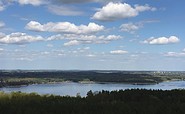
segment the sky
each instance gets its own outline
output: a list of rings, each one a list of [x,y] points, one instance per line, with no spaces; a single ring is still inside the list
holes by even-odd
[[[59,70],[146,70],[185,71],[185,13],[184,0],[104,0],[0,0],[0,69],[25,69],[36,70],[40,69]]]

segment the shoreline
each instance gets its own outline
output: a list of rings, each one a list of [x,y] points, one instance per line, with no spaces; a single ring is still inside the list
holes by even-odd
[[[17,87],[17,88],[21,87],[25,87],[31,85],[36,85],[49,84],[53,85],[54,84],[62,84],[67,83],[65,84],[70,83],[85,84],[103,84],[101,85],[108,84],[119,84],[134,85],[155,85],[165,82],[181,81],[185,81],[185,80],[167,80],[169,81],[164,81],[157,83],[136,83],[122,82],[121,83],[117,82],[97,82],[91,81],[87,82],[86,80],[86,82],[82,81],[77,82],[71,81],[55,82],[51,82],[41,83],[34,83],[23,85],[7,86],[9,85],[0,87],[1,88],[12,88]]]

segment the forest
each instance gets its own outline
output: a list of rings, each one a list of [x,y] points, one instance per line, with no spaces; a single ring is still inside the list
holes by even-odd
[[[115,71],[109,70],[101,71],[103,70],[79,71],[54,71],[34,70],[1,70],[0,73],[0,87],[11,86],[27,85],[31,84],[50,83],[55,83],[67,81],[78,82],[84,82],[88,83],[92,82],[97,83],[120,83],[139,84],[156,84],[164,81],[179,80],[184,80],[185,78],[185,72],[169,72],[146,71]]]
[[[107,91],[94,92],[90,91],[88,92],[86,97],[82,97],[78,95],[75,97],[64,96],[46,95],[39,95],[35,93],[29,93],[31,94],[23,93],[19,92],[7,93],[0,92],[0,114],[185,114],[185,90],[156,90],[134,89],[129,90]]]

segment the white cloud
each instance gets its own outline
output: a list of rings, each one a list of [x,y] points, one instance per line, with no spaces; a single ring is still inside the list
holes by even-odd
[[[0,48],[0,52],[3,51],[5,50],[2,48]]]
[[[20,20],[27,21],[31,20],[29,19],[24,17],[20,17]]]
[[[5,35],[5,34],[1,36],[0,37],[0,43],[9,44],[24,44],[34,42],[41,41],[45,40],[40,36],[35,36],[27,35],[26,33],[22,33],[16,32],[17,33],[12,33],[8,35]]]
[[[78,9],[71,7],[67,6],[69,7],[65,6],[61,6],[53,5],[49,5],[48,8],[49,11],[54,14],[64,16],[74,16],[81,15],[84,13],[82,11],[78,11]]]
[[[89,54],[85,56],[89,57],[96,57],[96,55],[92,54]]]
[[[96,40],[97,37],[94,35],[82,35],[70,34],[66,34],[64,35],[65,39],[72,40],[86,41],[91,41]]]
[[[47,51],[43,51],[45,52],[41,52],[41,55],[49,55],[51,53]]]
[[[89,48],[91,47],[85,47],[82,49],[87,50],[91,49]]]
[[[0,11],[3,11],[5,8],[6,7],[2,4],[0,4]]]
[[[106,36],[102,35],[102,36],[89,35],[85,35],[69,34],[63,34],[65,35],[57,34],[59,35],[55,35],[48,38],[47,41],[56,40],[71,40],[63,45],[68,46],[70,46],[84,44],[98,44],[109,43],[109,42],[121,39],[122,37],[118,35],[117,36],[115,35],[110,35]]]
[[[112,41],[118,40],[122,38],[122,36],[116,35],[110,35],[106,36],[102,35],[103,36],[89,35],[85,35],[69,34],[63,34],[65,35],[57,34],[59,35],[55,35],[47,38],[47,41],[58,40],[69,40],[69,42],[65,43],[64,46],[70,46],[84,44],[101,44],[108,43]]]
[[[41,32],[42,31],[44,31],[44,26],[42,25],[38,22],[34,21],[30,21],[26,26],[25,28],[29,30]],[[46,26],[46,25],[45,24],[45,26]]]
[[[50,1],[57,4],[62,3],[63,4],[67,4],[80,3],[93,2],[97,0],[48,0]]]
[[[18,3],[22,5],[25,5],[30,4],[35,6],[39,6],[39,5],[47,3],[46,2],[46,0],[18,0]]]
[[[55,3],[69,4],[80,3],[96,2],[102,2],[103,3],[112,1],[117,2],[122,0],[48,0]]]
[[[63,40],[64,39],[71,40],[86,41],[91,41],[96,40],[97,37],[94,35],[84,35],[70,34],[65,34],[63,35],[60,34],[52,36],[47,39],[48,41],[55,40]]]
[[[153,45],[157,44],[156,45],[158,44],[160,45],[169,44],[178,43],[180,40],[178,37],[174,36],[170,36],[169,38],[165,37],[153,38],[153,37],[148,39],[142,42],[144,43]]]
[[[113,35],[109,35],[104,39],[109,41],[121,39],[123,37],[121,36],[117,35],[119,36]]]
[[[127,24],[122,24],[120,27],[121,31],[132,33],[133,33],[141,27],[140,25],[131,23],[125,23]]]
[[[148,11],[146,10],[154,11],[155,8],[151,7],[148,5],[141,6],[137,5],[134,6],[136,7],[133,7],[130,5],[126,3],[115,3],[111,2],[109,3],[105,6],[104,6],[95,13],[92,18],[93,19],[101,21],[114,21],[119,19],[123,19],[137,16],[140,13],[138,12]]]
[[[145,21],[141,21],[136,23],[128,22],[130,23],[125,23],[120,26],[121,31],[126,32],[128,32],[132,34],[136,32],[138,30],[144,26],[144,24],[153,23],[160,22],[157,20],[143,20]]]
[[[73,46],[81,44],[80,43],[80,42],[76,40],[72,40],[66,43],[64,43],[64,46]]]
[[[26,26],[25,28],[29,30],[41,32],[43,31],[52,32],[62,33],[77,34],[90,34],[99,32],[104,30],[104,26],[96,24],[97,23],[90,23],[87,25],[80,25],[78,26],[72,23],[68,22],[59,22],[55,23],[51,22],[44,24],[43,25],[38,22],[34,21],[30,21]]]
[[[134,58],[140,56],[138,55],[133,54],[133,55],[130,56]]]
[[[58,56],[65,56],[65,54],[61,53],[59,53]]]
[[[60,34],[56,34],[58,35],[54,35],[47,38],[47,41],[58,40],[63,40],[64,38],[64,36]]]
[[[164,56],[171,57],[185,57],[185,49],[183,49],[182,52],[169,52],[165,54],[164,55]]]
[[[5,1],[7,0],[0,0],[0,11],[6,10],[5,9],[10,1],[9,0]]]
[[[119,50],[114,50],[109,52],[112,54],[127,54],[128,52],[129,51]]]
[[[158,10],[154,7],[151,7],[147,4],[143,6],[139,5],[135,5],[135,9],[139,12],[148,11],[154,11]]]
[[[0,28],[4,27],[5,25],[5,23],[0,21]]]
[[[22,58],[15,58],[15,60],[22,61],[33,61],[33,59],[24,57],[20,57]]]
[[[5,34],[0,32],[0,40],[1,38],[7,36]]]
[[[53,44],[47,44],[46,46],[50,48],[54,47]]]
[[[167,52],[169,53],[165,54],[165,56],[172,57],[185,57],[185,52],[179,52],[181,53],[175,52]]]

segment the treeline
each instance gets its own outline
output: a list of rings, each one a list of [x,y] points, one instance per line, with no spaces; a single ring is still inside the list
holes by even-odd
[[[8,94],[1,92],[0,95],[0,114],[185,114],[185,90],[173,90],[169,91],[157,90],[144,90],[135,89],[131,90],[127,90],[113,91],[111,92],[107,91],[103,91],[94,93],[91,91],[87,92],[87,97],[80,97],[79,95],[76,97],[63,96],[45,95],[39,95],[35,93],[28,94],[17,92],[12,93]]]
[[[60,78],[28,78],[22,77],[24,78],[16,77],[18,78],[14,77],[3,77],[5,78],[0,78],[0,87],[15,86],[19,86],[33,84],[39,84],[54,83],[63,82],[64,80]]]
[[[0,77],[1,79],[8,78],[58,78],[62,79],[66,81],[70,81],[77,82],[81,81],[85,79],[89,79],[91,81],[103,83],[105,82],[124,83],[137,83],[141,84],[146,83],[146,84],[151,83],[158,83],[163,81],[162,78],[151,75],[147,73],[141,72],[143,73],[133,72],[119,71],[107,73],[106,72],[88,71],[47,71],[34,71],[36,72],[30,71],[25,71],[27,72],[21,71],[12,71],[10,72],[0,72]]]
[[[139,84],[156,84],[164,81],[177,80],[184,80],[185,78],[185,73],[183,72],[171,72],[163,73],[165,72],[160,73],[156,73],[147,71],[101,71],[38,71],[40,70],[32,71],[17,70],[9,71],[4,71],[0,70],[0,87],[13,86],[36,84],[44,83],[69,81],[76,82],[81,82],[86,81],[100,83],[120,83]]]

